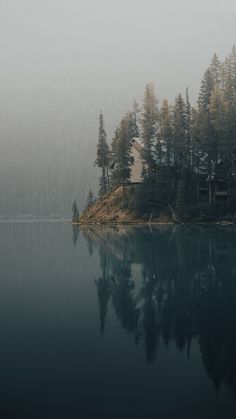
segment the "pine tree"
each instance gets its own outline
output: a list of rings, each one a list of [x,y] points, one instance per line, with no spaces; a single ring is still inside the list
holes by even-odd
[[[78,222],[79,220],[79,216],[80,216],[77,204],[77,202],[78,201],[74,200],[72,208],[72,222]]]
[[[214,87],[220,87],[221,79],[221,63],[216,53],[213,56],[210,66],[210,70],[213,78],[214,83]]]
[[[196,178],[196,190],[197,194],[196,197],[197,203],[199,203],[200,197],[199,193],[200,193],[199,189],[200,185],[200,176],[203,171],[202,165],[203,159],[203,154],[201,144],[201,125],[200,114],[197,109],[193,109],[192,112],[192,146],[192,168],[194,171]]]
[[[228,206],[230,210],[231,211],[235,213],[236,211],[236,100],[235,100],[232,105],[230,124],[230,150],[231,148],[230,157],[229,176],[228,185]]]
[[[206,110],[200,106],[199,111],[199,120],[200,146],[202,154],[201,165],[202,172],[204,172],[208,181],[208,194],[209,196],[208,201],[210,208],[215,198],[215,189],[217,177],[217,170],[220,159],[226,162],[226,152],[225,121],[226,110],[222,92],[216,83],[212,91],[209,100],[209,104]]]
[[[151,211],[152,213],[155,209],[155,204],[153,201],[154,195],[150,193],[150,179],[149,179],[147,174],[144,173],[143,181],[136,190],[135,193],[134,206],[134,210],[137,215],[144,218],[150,217]]]
[[[164,100],[161,107],[160,112],[160,124],[159,139],[161,146],[160,150],[162,159],[163,160],[159,159],[159,162],[165,164],[167,169],[165,175],[166,173],[165,186],[167,190],[165,194],[169,197],[168,201],[171,201],[172,192],[171,179],[171,167],[173,163],[173,133],[172,118],[170,108],[167,100]],[[156,183],[160,185],[160,171],[157,170],[157,176]]]
[[[223,63],[222,64],[222,76],[221,74],[222,82],[222,89],[224,96],[224,100],[230,105],[231,105],[234,99],[235,95],[234,88],[234,84],[232,68],[231,60],[227,57]]]
[[[174,153],[174,164],[177,169],[181,171],[185,167],[187,166],[187,148],[186,125],[186,109],[184,101],[180,93],[175,100],[175,104],[173,110],[173,131]]]
[[[198,137],[200,152],[198,151],[198,155],[200,158],[199,162],[199,166],[201,173],[205,175],[208,180],[209,190],[209,207],[212,203],[212,188],[213,168],[214,150],[212,138],[212,128],[210,116],[210,107],[211,99],[214,89],[215,83],[214,78],[212,72],[209,67],[204,74],[201,84],[199,96],[198,101],[198,117],[194,120],[198,122],[197,132],[198,130]],[[196,147],[196,141],[195,144]]]
[[[106,139],[102,114],[100,116],[99,139],[96,165],[102,169],[101,186],[102,191],[106,190],[109,181],[108,174],[109,158],[113,161],[112,183],[124,186],[129,182],[130,172],[130,139],[141,135],[143,142],[142,157],[144,161],[143,182],[135,191],[136,197],[133,205],[140,215],[150,216],[150,212],[156,212],[163,206],[175,203],[175,207],[178,214],[185,214],[188,207],[196,202],[201,203],[208,196],[209,207],[213,207],[209,213],[214,210],[213,204],[218,196],[225,197],[225,193],[218,194],[217,188],[228,192],[228,208],[233,212],[236,208],[236,46],[232,50],[222,63],[215,53],[201,81],[197,105],[193,110],[190,104],[187,88],[185,101],[179,93],[175,100],[174,106],[170,107],[167,100],[163,101],[162,106],[159,112],[157,99],[153,85],[148,83],[145,90],[139,130],[138,118],[139,110],[136,102],[133,110],[127,113],[114,133],[110,154]]]
[[[109,185],[109,171],[108,173],[110,158],[110,154],[109,147],[107,143],[107,139],[106,132],[104,126],[103,113],[102,115],[102,111],[99,116],[99,135],[97,147],[97,158],[95,162],[95,165],[100,168],[101,168],[102,172],[102,174],[100,180],[100,194],[101,196],[105,193],[107,192]]]
[[[143,148],[143,158],[147,165],[148,169],[147,171],[150,178],[152,177],[153,168],[154,164],[154,148],[156,144],[157,139],[158,121],[159,112],[158,111],[158,103],[153,84],[147,84],[144,95],[143,106],[142,118],[141,119],[142,135],[144,147]]]
[[[129,126],[130,134],[131,138],[138,137],[140,136],[140,131],[138,123],[138,116],[140,111],[139,108],[138,104],[135,100],[132,112],[128,112],[129,118]]]
[[[112,152],[114,160],[113,178],[116,184],[122,185],[124,191],[125,184],[129,181],[130,175],[131,156],[130,155],[130,141],[132,137],[132,127],[131,125],[132,115],[129,111],[126,116],[121,120],[119,127],[115,132],[112,144]]]
[[[209,108],[210,103],[210,99],[214,88],[214,79],[211,70],[208,68],[204,74],[203,78],[201,81],[201,85],[198,100],[198,107],[200,112],[207,112]]]
[[[226,160],[227,139],[226,141],[226,126],[225,122],[226,112],[226,103],[225,103],[222,91],[216,87],[213,92],[211,98],[209,110],[210,116],[211,128],[212,126],[211,134],[212,154],[212,158],[215,164],[220,159]]]
[[[86,209],[89,209],[93,204],[95,200],[95,198],[94,194],[90,188],[87,198]]]
[[[231,52],[229,56],[230,64],[231,64],[232,78],[233,85],[234,97],[236,96],[236,45],[233,45],[232,51]]]
[[[181,220],[182,219],[186,216],[187,202],[186,190],[184,180],[179,178],[177,190],[176,207],[176,213],[177,217]]]
[[[185,121],[186,135],[186,144],[187,160],[187,164],[189,168],[191,167],[192,163],[192,130],[191,111],[191,107],[189,99],[189,95],[188,88],[186,90],[186,105],[185,109],[186,115]]]
[[[228,148],[227,153],[228,151],[228,174],[229,182],[228,186],[229,200],[229,205],[232,210],[236,211],[236,97],[235,97],[230,107],[228,107],[227,114],[227,128]]]

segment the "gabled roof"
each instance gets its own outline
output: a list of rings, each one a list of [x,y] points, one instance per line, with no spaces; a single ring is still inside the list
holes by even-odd
[[[141,152],[143,148],[143,143],[141,138],[137,137],[133,137],[130,142],[131,142],[131,143],[134,147],[135,149],[141,153]]]
[[[143,148],[143,142],[141,138],[137,137],[133,137],[130,141],[130,143],[140,154]],[[112,169],[114,168],[116,162],[114,159],[110,164],[109,168]]]

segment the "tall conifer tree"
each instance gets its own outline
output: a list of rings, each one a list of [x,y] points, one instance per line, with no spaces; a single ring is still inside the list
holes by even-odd
[[[143,144],[144,144],[143,151],[143,158],[146,163],[147,167],[148,167],[147,172],[148,177],[151,177],[153,169],[154,163],[154,148],[156,144],[157,139],[158,121],[159,112],[158,111],[158,103],[155,91],[153,84],[148,84],[145,89],[144,97],[143,102],[143,109],[141,121],[142,132]]]
[[[174,164],[176,167],[181,169],[187,166],[187,149],[186,126],[186,109],[184,101],[180,93],[175,100],[175,104],[173,110],[173,129],[174,151]]]
[[[129,181],[130,175],[130,166],[131,162],[130,149],[130,141],[133,135],[132,128],[132,117],[133,117],[132,113],[128,112],[124,118],[123,117],[121,121],[118,129],[116,129],[114,137],[112,146],[114,162],[114,166],[113,177],[116,183],[123,185],[123,192],[125,184]]]
[[[108,172],[110,157],[109,147],[107,143],[107,137],[106,132],[104,126],[104,121],[102,111],[99,116],[99,132],[97,148],[97,158],[95,162],[96,166],[100,168],[101,168],[102,174],[100,180],[100,194],[102,195],[107,192],[107,191],[109,184],[109,172]]]
[[[189,168],[191,167],[192,163],[192,130],[191,111],[191,107],[189,97],[189,92],[187,87],[186,92],[186,105],[185,109],[186,115],[185,123],[186,133],[186,144],[187,160],[187,164]]]
[[[171,164],[173,160],[173,136],[172,119],[170,110],[169,105],[167,100],[163,100],[162,106],[160,110],[160,131],[159,135],[160,137],[160,141],[163,146],[163,148],[164,160],[169,170]]]

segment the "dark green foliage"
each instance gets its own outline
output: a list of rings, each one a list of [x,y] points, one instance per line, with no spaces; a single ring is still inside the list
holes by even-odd
[[[102,169],[101,184],[101,195],[107,191],[109,184],[108,168],[110,167],[112,186],[123,186],[123,195],[122,208],[134,209],[138,215],[149,219],[151,214],[156,216],[170,208],[172,213],[182,219],[188,219],[193,214],[204,217],[203,208],[207,209],[207,217],[215,217],[222,213],[231,214],[236,212],[236,48],[235,46],[222,63],[215,53],[201,81],[200,90],[196,107],[192,109],[187,88],[185,101],[180,93],[176,98],[173,106],[168,105],[168,100],[164,100],[159,112],[157,98],[153,84],[148,84],[145,89],[142,110],[135,101],[133,110],[128,112],[122,119],[114,134],[110,153],[106,138],[102,114],[100,115],[99,138],[96,165]],[[130,175],[134,157],[130,155],[131,139],[136,137],[141,137],[139,142],[132,142],[140,154],[143,170],[143,182],[135,187],[135,192],[129,200],[129,193],[125,194],[125,188],[130,182]],[[138,123],[140,118],[140,128]]]
[[[135,100],[134,104],[133,111],[128,113],[130,115],[129,122],[129,129],[131,137],[131,138],[140,136],[140,131],[138,123],[138,116],[140,112],[139,107],[137,102]]]
[[[236,122],[234,108],[235,95],[236,93],[234,81],[236,77],[236,65],[235,47],[222,64],[215,53],[210,66],[205,73],[201,86],[198,103],[198,107],[193,113],[193,155],[194,169],[196,173],[204,173],[208,181],[208,206],[214,208],[217,204],[217,196],[218,191],[227,193],[228,195],[228,206],[233,207],[229,202],[234,194],[234,182],[230,180],[233,176],[234,170],[236,137],[235,126]],[[227,208],[227,202],[223,202]],[[198,201],[200,196],[198,191]],[[222,164],[224,168],[222,171]]]
[[[148,176],[145,176],[143,182],[140,184],[136,190],[134,206],[135,213],[139,216],[145,218],[146,218],[150,217],[151,213],[156,210],[156,208],[153,194],[151,193],[150,192],[150,182]]]
[[[79,210],[77,204],[77,202],[78,201],[74,200],[72,208],[72,222],[78,222],[79,220],[79,215],[80,217]]]
[[[186,188],[185,183],[183,179],[179,179],[178,184],[177,190],[176,205],[176,213],[177,217],[181,219],[185,217],[186,216],[187,204]]]
[[[156,144],[158,127],[158,118],[159,114],[157,104],[157,100],[153,84],[148,84],[145,89],[144,97],[143,102],[143,109],[141,123],[142,127],[142,131],[143,145],[144,145],[142,155],[144,160],[147,165],[148,169],[147,170],[148,176],[151,176],[152,171],[154,163],[154,148]]]
[[[166,181],[166,167],[159,167],[155,177],[152,178],[150,190],[150,179],[146,174],[143,181],[136,189],[134,203],[134,210],[137,215],[141,217],[149,219],[151,216],[156,217],[168,208],[168,205],[171,201],[171,190],[168,183]]]
[[[174,165],[181,169],[187,166],[188,160],[187,138],[186,129],[186,108],[185,103],[181,95],[179,94],[176,99],[173,111],[173,130],[174,152]]]
[[[101,168],[102,174],[100,178],[100,188],[99,192],[100,196],[101,196],[107,192],[109,185],[109,175],[108,171],[110,159],[110,156],[109,147],[107,143],[107,139],[106,132],[104,126],[103,114],[101,113],[100,112],[99,119],[99,135],[97,147],[97,158],[95,162],[95,165],[100,168]]]
[[[207,112],[209,108],[210,100],[212,92],[214,88],[214,80],[211,72],[209,68],[208,68],[205,73],[203,78],[201,82],[200,92],[199,94],[198,103],[199,109],[203,112]]]
[[[112,180],[113,184],[118,185],[122,185],[124,190],[125,185],[129,182],[130,174],[131,157],[130,154],[130,141],[133,135],[133,128],[134,130],[133,121],[133,113],[128,112],[125,117],[121,121],[119,126],[120,127],[116,129],[112,143],[112,149],[113,167]]]
[[[185,114],[186,112],[185,120],[186,140],[186,144],[187,162],[187,166],[190,167],[192,166],[192,112],[190,103],[189,99],[189,95],[188,88],[186,90],[186,97]]]
[[[173,149],[173,130],[172,119],[170,110],[169,105],[167,100],[164,100],[160,111],[160,127],[158,139],[159,141],[159,149],[161,146],[161,157],[157,158],[160,163],[162,163],[164,159],[165,163],[169,169],[172,161]]]
[[[213,80],[214,86],[215,86],[219,87],[221,83],[221,63],[216,53],[213,56],[210,66],[210,69],[209,67]]]
[[[87,198],[86,209],[88,209],[93,205],[95,201],[95,197],[94,194],[90,188]]]

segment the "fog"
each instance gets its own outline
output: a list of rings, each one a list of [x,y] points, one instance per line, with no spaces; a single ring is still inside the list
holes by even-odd
[[[131,107],[134,99],[141,100],[145,84],[153,81],[157,90],[159,101],[166,97],[171,100],[188,86],[192,103],[196,100],[201,77],[215,51],[222,59],[236,42],[236,4],[234,0],[164,0],[56,0],[0,0],[0,52],[1,56],[0,91],[0,214],[35,214],[48,215],[54,213],[69,216],[73,199],[78,199],[80,209],[83,208],[89,188],[97,192],[98,172],[93,166],[95,160],[99,111],[103,110],[109,140],[122,115]]]

